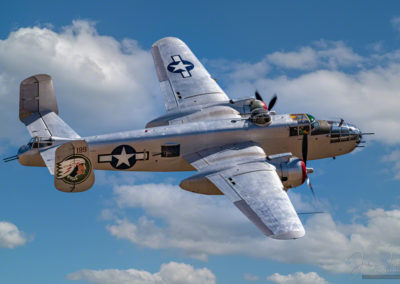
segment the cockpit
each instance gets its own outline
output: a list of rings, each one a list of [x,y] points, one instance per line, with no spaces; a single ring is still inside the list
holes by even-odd
[[[39,149],[51,146],[54,144],[54,140],[52,138],[46,137],[33,137],[27,144],[20,147],[18,151],[18,153],[19,155],[24,153],[30,150],[35,149]]]
[[[313,116],[309,114],[290,114],[292,120],[297,122],[297,125],[291,126],[289,128],[289,132],[290,136],[311,135],[311,136],[320,135],[328,135],[331,139],[331,143],[335,143],[344,141],[357,140],[361,140],[361,133],[359,129],[355,126],[347,123],[343,121],[336,121],[318,120]]]
[[[34,137],[28,142],[27,146],[31,149],[42,148],[50,146],[54,143],[53,142],[50,138],[46,137]]]

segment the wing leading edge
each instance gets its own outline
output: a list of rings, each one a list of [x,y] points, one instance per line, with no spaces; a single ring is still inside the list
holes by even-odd
[[[231,200],[237,208],[267,236],[277,239],[293,239],[302,237],[305,233],[304,229],[293,206],[284,190],[283,186],[274,166],[265,161],[265,153],[260,147],[251,143],[227,146],[196,153],[187,157],[187,160],[198,170],[200,175],[204,174],[205,178],[213,184]]]

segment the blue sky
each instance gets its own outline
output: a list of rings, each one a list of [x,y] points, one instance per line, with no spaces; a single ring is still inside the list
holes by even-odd
[[[163,103],[150,54],[151,44],[164,36],[176,36],[185,41],[231,98],[251,96],[257,88],[266,98],[278,93],[277,112],[309,112],[321,118],[343,118],[376,135],[367,139],[366,148],[338,158],[309,162],[316,172],[310,176],[321,204],[313,204],[309,191],[305,185],[291,191],[291,197],[298,211],[311,210],[316,207],[323,207],[329,214],[302,218],[307,234],[302,240],[279,242],[264,237],[223,197],[205,197],[179,190],[178,183],[192,173],[122,173],[96,172],[96,185],[82,194],[65,194],[53,189],[53,179],[45,168],[24,168],[16,162],[0,164],[2,184],[0,192],[0,283],[311,283],[362,283],[360,272],[377,273],[389,268],[388,259],[395,268],[400,259],[400,211],[399,207],[400,153],[399,95],[400,85],[400,5],[395,1],[386,1],[384,6],[375,1],[299,1],[295,3],[288,1],[192,1],[85,1],[81,3],[68,1],[17,1],[0,3],[0,120],[0,152],[3,157],[13,155],[30,136],[18,119],[19,82],[32,74],[45,73],[52,75],[61,117],[82,136],[144,127],[146,122],[164,113]]]

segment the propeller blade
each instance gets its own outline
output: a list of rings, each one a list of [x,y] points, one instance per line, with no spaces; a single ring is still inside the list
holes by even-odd
[[[256,99],[262,101],[263,101],[262,97],[261,96],[257,90],[255,93],[255,95]]]
[[[307,176],[307,184],[310,189],[313,196],[313,198],[316,202],[317,199],[313,188],[311,182],[309,178]]]
[[[309,135],[305,134],[303,136],[302,146],[302,150],[303,160],[306,166],[307,161],[308,149],[308,136]]]
[[[268,110],[271,110],[274,106],[277,100],[277,95],[273,95],[275,96],[270,100],[268,107]]]

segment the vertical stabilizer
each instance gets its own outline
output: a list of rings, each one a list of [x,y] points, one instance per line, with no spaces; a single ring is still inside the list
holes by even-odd
[[[55,187],[59,190],[65,192],[80,192],[88,190],[94,183],[95,178],[88,145],[85,140],[75,140],[59,146],[55,152],[55,162],[54,177]]]
[[[58,108],[55,95],[53,86],[51,76],[44,74],[39,74],[28,78],[22,81],[20,85],[20,98],[19,117],[22,122],[27,118],[35,113],[52,112],[58,115]]]
[[[58,108],[52,82],[51,76],[44,74],[38,74],[30,77],[22,81],[20,85],[20,93],[19,116],[20,120],[26,125],[32,137],[58,137],[74,139],[79,139],[80,137],[75,131],[58,116]]]

